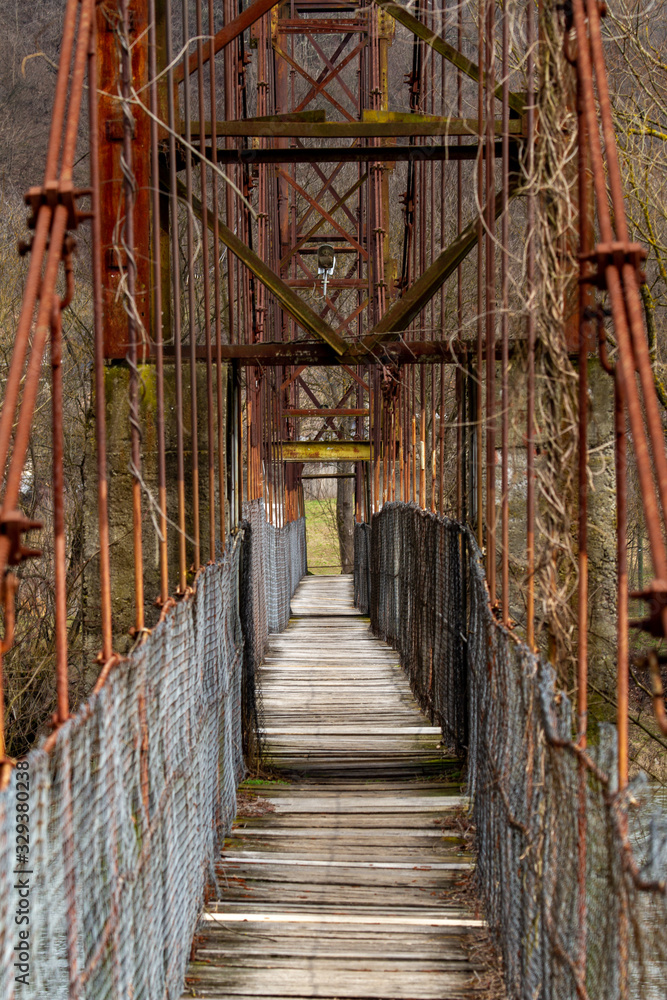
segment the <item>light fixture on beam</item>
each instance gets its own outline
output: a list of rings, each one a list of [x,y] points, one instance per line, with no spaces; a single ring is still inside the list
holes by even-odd
[[[319,246],[317,255],[318,273],[318,277],[323,277],[323,297],[326,298],[327,285],[328,279],[334,272],[336,259],[334,249],[331,244],[325,243]]]

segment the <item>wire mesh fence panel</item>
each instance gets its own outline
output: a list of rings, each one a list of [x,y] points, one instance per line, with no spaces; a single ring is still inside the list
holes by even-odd
[[[259,499],[243,503],[243,524],[245,529],[241,602],[241,618],[245,645],[243,693],[243,734],[245,757],[250,761],[259,759],[261,755],[261,691],[257,683],[258,669],[261,663],[269,633],[283,630],[289,621],[291,597],[306,571],[306,545],[305,518],[298,519],[278,528],[266,522],[264,502]]]
[[[269,628],[288,619],[290,592],[296,587],[305,556],[303,524],[264,532],[263,509],[248,511],[252,527],[230,539],[223,560],[200,571],[191,595],[171,606],[143,644],[113,668],[102,685],[58,732],[52,752],[37,749],[16,767],[8,790],[0,796],[0,997],[136,1000],[180,997],[190,948],[216,852],[236,813],[236,788],[245,771],[242,703],[248,699],[255,705],[255,668],[261,657]],[[256,724],[255,710],[245,713],[245,726]],[[243,663],[246,642],[253,659]],[[278,588],[270,585],[275,576],[283,581]]]
[[[422,709],[441,725],[446,739],[462,752],[467,745],[467,717],[465,696],[466,644],[463,629],[465,606],[462,602],[462,551],[467,543],[465,533],[457,523],[440,518],[436,520],[416,505],[390,503],[374,518],[372,530],[356,528],[355,591],[360,609],[367,601],[373,629],[400,652],[402,663],[408,674],[412,689]]]
[[[370,524],[363,522],[356,522],[354,530],[354,598],[355,606],[365,615],[369,614],[370,608],[370,556],[371,528]]]
[[[257,639],[257,647],[262,653],[269,633],[283,631],[289,620],[291,598],[307,568],[306,557],[306,539],[305,516],[278,527],[266,521],[264,501],[260,499],[243,503],[243,517],[250,526],[253,550],[251,576],[253,583],[253,597]]]
[[[444,737],[467,749],[469,790],[478,851],[476,878],[490,926],[503,957],[508,994],[514,1000],[656,1000],[664,998],[667,967],[667,814],[647,782],[638,777],[622,797],[616,793],[615,728],[601,725],[598,744],[587,756],[573,746],[573,709],[568,695],[556,687],[556,672],[497,622],[490,609],[479,549],[466,527],[407,504],[387,504],[372,520],[370,554],[365,537],[358,530],[354,588],[362,605],[365,574],[370,573],[371,628],[397,648],[419,701],[442,726]]]

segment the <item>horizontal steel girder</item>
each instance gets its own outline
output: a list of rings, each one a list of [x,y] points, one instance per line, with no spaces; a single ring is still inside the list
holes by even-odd
[[[371,456],[371,449],[369,441],[337,441],[333,442],[317,441],[283,441],[280,446],[283,460],[287,462],[297,462],[301,463],[317,461],[327,462],[346,462],[369,461]]]
[[[334,416],[341,417],[364,417],[369,416],[370,411],[367,409],[363,409],[316,407],[318,408],[297,408],[283,409],[283,415],[286,417],[304,417],[308,418],[313,417],[330,417]]]
[[[310,341],[272,342],[249,344],[221,344],[221,355],[224,362],[235,361],[245,367],[301,366],[312,367],[323,367],[343,364],[348,366],[381,364],[460,364],[477,349],[474,341],[464,342],[454,341],[397,341],[384,343],[373,350],[367,350],[357,342],[346,341],[346,353],[341,356],[335,354],[326,344]],[[172,345],[164,345],[164,362],[174,362],[174,349]],[[197,346],[195,356],[203,362],[207,356],[205,346]],[[526,341],[512,340],[510,350]],[[501,348],[497,345],[497,359],[501,361]],[[182,347],[183,352],[189,352],[189,347],[185,342]]]
[[[306,121],[230,120],[216,123],[216,137],[221,138],[230,136],[243,137],[265,136],[272,138],[345,138],[354,139],[379,137],[384,138],[420,136],[478,136],[485,133],[486,123],[477,119],[442,118],[414,115],[406,115],[402,121],[398,115],[393,118],[385,117],[381,120],[340,122],[336,121]],[[522,119],[511,119],[509,123],[509,134],[513,136],[523,136],[524,127]],[[193,121],[191,125],[191,142],[199,141],[202,127],[201,122]],[[211,121],[206,121],[203,126],[205,138],[211,138],[213,131]],[[494,134],[501,135],[502,121],[494,121]]]
[[[278,163],[370,162],[441,161],[465,161],[478,159],[479,145],[475,142],[462,145],[452,145],[440,144],[417,146],[349,147],[329,147],[277,149],[233,149],[221,148],[216,151],[216,163],[221,164],[241,164],[256,165]],[[494,159],[502,157],[502,143],[494,143]],[[516,155],[516,142],[521,137],[513,137],[511,151]],[[482,144],[481,153],[483,160],[486,156],[486,145]],[[212,160],[212,152],[208,147],[206,156]]]

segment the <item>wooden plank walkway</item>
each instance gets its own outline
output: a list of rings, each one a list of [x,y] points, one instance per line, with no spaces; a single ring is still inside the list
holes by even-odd
[[[286,632],[271,637],[261,677],[268,766],[275,779],[245,783],[237,819],[217,867],[220,898],[207,904],[196,939],[183,997],[275,1000],[316,998],[374,998],[388,1000],[462,1000],[479,995],[478,968],[469,956],[483,926],[460,885],[473,863],[458,834],[455,817],[463,802],[439,745],[440,734],[417,709],[394,651],[371,635],[367,622],[353,607],[351,577],[305,577],[292,601],[292,617]]]

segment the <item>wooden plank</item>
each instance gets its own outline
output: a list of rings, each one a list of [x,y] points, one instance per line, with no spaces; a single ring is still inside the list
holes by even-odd
[[[242,978],[236,973],[229,973],[225,970],[216,970],[209,965],[193,966],[199,971],[197,993],[189,995],[203,998],[223,998],[242,996],[261,997],[265,1000],[270,989],[274,997],[321,997],[330,995],[338,1000],[363,997],[371,999],[388,997],[378,969],[371,972],[320,971],[312,961],[308,969],[286,969],[281,976],[271,968],[246,970]],[[395,1000],[413,1000],[417,997],[427,1000],[442,1000],[443,996],[454,996],[457,1000],[474,994],[470,992],[471,972],[448,972],[441,975],[425,973],[407,974],[401,977],[397,973],[391,976],[391,997]]]
[[[295,799],[281,799],[277,797],[267,800],[277,813],[285,812],[302,814],[332,812],[338,814],[345,812],[357,814],[362,812],[399,814],[405,811],[409,812],[418,811],[424,813],[442,813],[442,806],[438,796],[431,799],[424,797],[395,797],[375,795],[371,796],[349,796],[330,799],[323,798]],[[461,806],[465,803],[466,798],[458,795],[454,801]]]
[[[406,884],[379,885],[371,879],[352,885],[331,880],[326,881],[291,883],[283,882],[278,885],[274,881],[250,880],[244,877],[240,885],[235,877],[229,880],[225,893],[224,912],[232,911],[237,906],[245,915],[249,905],[260,908],[275,906],[275,896],[280,892],[280,909],[289,909],[292,914],[298,909],[311,915],[313,906],[322,909],[322,899],[330,896],[335,889],[337,910],[365,907],[372,907],[374,917],[382,907],[388,912],[421,912],[423,906],[431,901],[431,897],[454,887],[460,880],[460,872],[441,873],[441,880],[437,890],[432,887]],[[219,912],[211,903],[208,908],[209,913]],[[460,907],[457,916],[463,915]]]
[[[421,972],[441,973],[448,971],[460,971],[463,965],[467,972],[471,965],[459,954],[455,953],[437,958],[431,957],[414,957],[405,959],[387,958],[383,961],[382,972],[388,973],[415,974]],[[369,970],[369,965],[376,965],[378,960],[373,956],[372,958],[350,955],[342,959],[338,956],[319,956],[316,960],[319,971],[325,972],[330,963],[329,975],[342,971],[349,972],[357,971],[364,972]],[[258,964],[254,956],[238,956],[220,948],[204,948],[200,953],[204,959],[216,960],[220,967],[247,968],[256,969]],[[312,956],[291,956],[273,955],[270,967],[275,970],[312,968],[313,962]]]
[[[299,829],[277,830],[273,827],[268,829],[241,826],[234,830],[230,839],[236,839],[240,837],[280,837],[287,842],[303,837],[313,840],[321,839],[326,840],[346,839],[350,841],[358,841],[366,839],[386,844],[386,838],[390,836],[392,840],[413,840],[424,837],[431,837],[437,840],[442,840],[442,833],[438,830],[404,830],[399,824],[379,832],[352,826],[346,826],[338,828],[319,830],[310,826]]]
[[[269,727],[263,730],[265,736],[275,736],[320,735],[324,736],[333,735],[362,735],[366,731],[360,726],[349,726],[323,725],[321,726],[307,726],[284,728]],[[403,727],[387,727],[377,726],[372,729],[373,735],[387,735],[391,736],[404,734],[417,735],[435,735],[440,739],[441,733],[440,728],[407,726]]]
[[[340,795],[349,792],[361,791],[368,792],[368,785],[341,780],[335,790],[327,785],[310,784],[306,786],[299,786],[284,780],[266,780],[257,785],[254,781],[251,786],[253,796],[274,795],[302,796],[308,797],[312,794]],[[383,782],[379,780],[373,784],[372,792],[405,792],[419,795],[434,794],[442,790],[460,790],[460,781],[440,781],[432,780],[418,784],[412,781]]]
[[[235,872],[238,876],[240,866],[246,865],[251,869],[254,865],[263,867],[263,877],[269,877],[267,871],[280,869],[279,877],[284,878],[282,867],[317,869],[335,868],[347,871],[355,870],[355,877],[358,877],[358,869],[367,869],[371,871],[395,872],[399,871],[406,872],[412,877],[415,872],[421,874],[446,870],[467,870],[472,867],[472,863],[436,863],[424,866],[419,866],[396,862],[357,862],[315,861],[303,859],[288,859],[282,858],[277,861],[270,861],[264,858],[250,859],[228,855],[225,859],[225,864],[233,864]],[[343,874],[339,870],[335,875],[339,876]],[[311,870],[309,877],[313,877]],[[290,877],[294,877],[293,872]]]
[[[425,960],[436,965],[440,961],[460,957],[460,943],[454,938],[448,947],[441,942],[429,949],[421,940],[418,959],[403,944],[403,950],[396,950],[396,943],[391,941],[385,949],[378,948],[377,942],[373,948],[373,962],[397,961],[414,963],[420,966]],[[312,958],[313,943],[311,938],[306,937],[299,940],[287,938],[277,941],[272,937],[268,940],[260,937],[257,942],[246,940],[243,958],[245,962],[252,955],[256,965],[258,957],[265,960],[287,955],[296,958]],[[371,942],[367,939],[357,942],[347,937],[343,947],[327,942],[322,957],[346,963],[350,960],[365,956],[367,965]],[[214,930],[210,935],[211,944],[220,946],[202,948],[200,954],[210,962],[220,955],[224,957],[234,946],[235,938],[228,943],[229,939],[226,934],[217,935]],[[322,944],[318,941],[318,948],[322,948]]]
[[[337,998],[384,1000],[463,1000],[479,993],[480,962],[469,955],[485,926],[468,893],[462,894],[458,886],[475,864],[457,828],[457,816],[469,805],[457,779],[460,763],[445,757],[440,730],[419,712],[395,651],[370,634],[368,621],[354,610],[352,577],[305,577],[292,600],[292,618],[284,633],[270,638],[260,672],[267,764],[281,779],[247,787],[234,828],[215,867],[221,898],[208,902],[195,941],[195,960],[189,965],[186,996],[226,998],[230,1000]]]
[[[380,851],[388,851],[386,838],[376,843],[371,839],[356,846],[345,840],[327,842],[323,840],[319,842],[303,841],[299,843],[299,854],[314,860],[364,861],[380,856]],[[449,857],[453,859],[459,856],[459,847],[452,848],[449,852],[428,841],[415,841],[414,845],[406,847],[397,842],[391,854],[397,861],[415,865],[441,862]],[[241,853],[246,857],[261,857],[278,861],[290,848],[290,844],[270,842],[243,843],[239,841],[230,841],[226,849],[235,855]],[[250,846],[257,846],[257,851],[243,850]]]
[[[292,910],[270,912],[266,911],[231,910],[217,911],[207,910],[201,918],[204,923],[213,922],[222,924],[239,922],[244,923],[303,923],[321,925],[329,924],[398,926],[409,927],[483,927],[486,923],[480,919],[446,916],[440,911],[428,912],[422,916],[373,913],[364,914],[356,912],[343,914],[322,912],[319,907],[316,917],[312,913]]]

